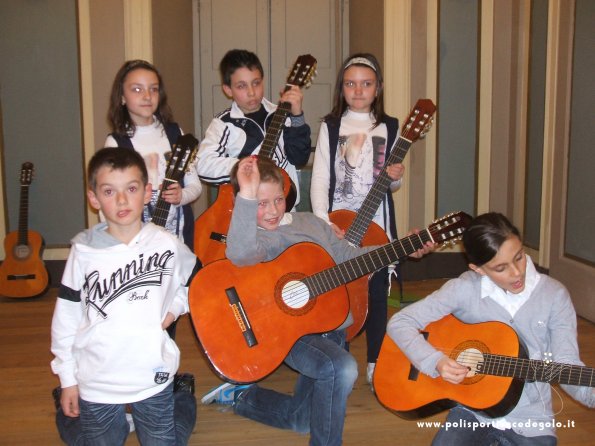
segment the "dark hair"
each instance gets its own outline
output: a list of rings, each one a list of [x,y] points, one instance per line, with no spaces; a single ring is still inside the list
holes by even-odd
[[[478,216],[473,219],[463,234],[463,243],[468,261],[478,266],[481,266],[490,261],[496,254],[503,243],[513,235],[521,239],[520,232],[503,214],[495,212],[489,212]]]
[[[343,94],[343,80],[346,69],[352,66],[359,66],[373,69],[376,75],[377,85],[377,94],[371,105],[371,111],[375,121],[373,127],[377,127],[384,119],[386,115],[384,108],[383,93],[383,78],[381,68],[375,56],[369,53],[355,53],[347,58],[343,63],[341,68],[338,73],[335,85],[333,107],[331,111],[324,119],[331,118],[341,118],[348,108],[348,105]],[[364,58],[375,68],[371,68],[369,64],[356,62],[351,61],[356,58]]]
[[[258,157],[257,164],[260,176],[261,183],[275,183],[281,185],[283,188],[284,180],[280,167],[277,166],[274,161],[268,158]],[[230,182],[232,186],[234,194],[235,196],[239,191],[239,184],[237,180],[237,174],[239,162],[236,162],[230,172]]]
[[[122,103],[122,99],[124,91],[124,83],[127,76],[130,72],[139,69],[143,69],[151,71],[156,74],[159,84],[159,103],[155,114],[157,119],[165,126],[173,121],[173,115],[167,101],[167,95],[162,77],[153,64],[143,60],[131,60],[124,63],[121,68],[117,72],[113,82],[110,97],[110,103],[108,113],[108,119],[113,133],[131,137],[134,135],[136,128],[135,124],[131,118],[126,105]]]
[[[227,86],[231,86],[231,75],[239,68],[245,67],[251,70],[257,69],[262,77],[264,78],[264,73],[262,65],[257,55],[254,53],[247,50],[237,49],[233,49],[228,51],[220,61],[219,68],[222,84]]]
[[[95,153],[89,162],[87,173],[88,189],[95,191],[97,184],[97,174],[100,168],[107,166],[114,170],[123,170],[132,167],[138,167],[141,173],[143,185],[148,184],[148,172],[143,158],[137,151],[130,149],[117,147],[115,148],[102,148]]]

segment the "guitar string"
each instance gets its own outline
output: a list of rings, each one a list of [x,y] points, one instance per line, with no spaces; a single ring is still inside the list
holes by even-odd
[[[595,369],[584,366],[552,362],[552,363],[546,361],[480,352],[469,351],[469,349],[447,349],[437,348],[450,357],[452,353],[457,358],[456,361],[462,365],[475,365],[479,363],[488,364],[479,373],[501,376],[510,376],[520,378],[537,380],[546,382],[560,382],[573,385],[594,386]],[[513,372],[509,370],[514,367]],[[542,376],[538,379],[539,374]],[[558,377],[557,381],[554,378]]]
[[[366,198],[357,212],[356,216],[346,234],[346,238],[353,243],[359,245],[361,239],[368,229],[371,220],[370,213],[372,218],[376,212],[389,185],[392,180],[390,178],[385,167],[375,181]],[[389,162],[392,164],[402,162],[412,143],[401,138],[397,142],[394,150],[389,157]],[[401,147],[400,142],[404,142],[405,147]],[[356,234],[358,238],[355,238],[350,234]],[[393,163],[392,157],[393,152],[395,154]],[[401,155],[399,154],[405,152]]]
[[[437,239],[436,234],[444,234],[445,228],[441,228],[438,223],[447,221],[455,216],[447,216],[432,225],[428,228],[404,238],[397,240],[343,263],[327,269],[301,280],[299,286],[304,283],[306,290],[302,288],[297,292],[293,291],[295,286],[290,286],[289,291],[290,297],[285,301],[290,307],[299,301],[309,300],[313,290],[315,297],[358,277],[363,276],[375,270],[394,262],[407,255],[407,251],[403,245],[404,242],[408,242],[413,249],[410,253],[414,252],[416,248],[414,241],[418,241],[417,249],[422,249],[425,242]],[[353,274],[348,275],[349,280],[345,280],[344,276],[340,276],[335,272],[339,270],[344,266],[351,266]],[[336,277],[343,278],[338,282],[332,282],[328,277],[330,273],[335,273]],[[374,255],[378,256],[379,264],[378,267],[374,260]],[[360,273],[358,274],[353,267],[355,265],[359,267]],[[364,267],[363,272],[359,261],[363,261]],[[312,283],[312,290],[305,282]],[[389,248],[393,251],[392,255],[387,251]],[[326,281],[326,287],[321,283]],[[402,245],[400,250],[397,244]],[[446,224],[446,229],[450,226]],[[428,235],[432,235],[431,239]],[[366,259],[370,259],[369,263]]]
[[[343,265],[355,265],[359,267],[359,273],[352,268],[353,274],[349,274],[348,278],[354,279],[365,275],[383,267],[407,255],[407,250],[402,243],[407,242],[411,245],[409,253],[413,253],[417,249],[422,248],[425,242],[430,241],[429,233],[431,233],[431,229],[425,229],[418,234],[414,234],[382,246],[374,250],[350,260],[334,266],[301,280],[298,284],[291,284],[284,289],[291,295],[285,302],[290,306],[299,301],[308,300],[311,293],[310,287],[305,282],[312,283],[313,287],[318,289],[316,295],[322,294],[347,282],[344,276],[337,273]],[[334,273],[336,279],[340,279],[334,281],[327,276]],[[376,254],[379,261],[378,267],[373,258]],[[394,251],[392,257],[386,250],[390,248]],[[294,292],[297,287],[301,288],[299,292]],[[362,270],[361,261],[363,261],[364,268]],[[303,289],[302,284],[306,285],[306,290]],[[323,286],[321,282],[326,282],[326,286]],[[384,257],[380,254],[384,250]],[[368,257],[371,261],[365,261]],[[398,244],[402,245],[400,250]]]
[[[408,117],[397,142],[394,149],[389,156],[387,163],[393,164],[402,162],[408,151],[415,139],[421,135],[430,122],[433,112],[430,113],[421,111],[416,105]],[[388,175],[385,167],[376,180],[363,203],[360,209],[368,214],[373,213],[375,214],[391,180]],[[369,226],[369,215],[360,214],[359,209],[355,218],[347,232],[346,237],[352,243],[359,245]],[[421,114],[422,119],[419,121],[420,127],[415,126]]]
[[[338,282],[340,283],[331,282],[331,286],[322,287],[317,277],[325,279],[329,272],[335,272],[346,265],[354,265],[359,266],[360,275],[351,267],[354,274],[348,275],[353,279],[364,275],[393,262],[407,255],[407,250],[403,244],[407,242],[411,245],[411,249],[410,253],[412,253],[417,249],[422,248],[425,242],[430,240],[426,233],[430,233],[434,230],[431,228],[420,232],[419,234],[413,234],[407,237],[395,241],[368,253],[350,260],[334,267],[332,267],[307,278],[315,287],[317,284],[320,289],[317,294],[322,294],[330,289],[345,283],[345,279]],[[304,300],[308,298],[303,294],[296,293],[296,298],[287,302],[293,302],[298,299]],[[378,257],[379,265],[377,265],[373,258],[374,254]],[[394,251],[392,256],[385,251],[390,248]],[[365,267],[363,273],[360,264],[362,259]],[[365,258],[370,258],[372,262],[366,262]],[[417,246],[413,241],[417,240]],[[401,245],[400,250],[397,243]],[[384,250],[384,255],[380,254]],[[338,278],[340,275],[335,274]],[[397,257],[394,258],[395,253]]]
[[[354,275],[357,277],[366,275],[367,272],[371,272],[369,266],[370,262],[364,262],[365,267],[363,271],[358,261],[365,257],[372,257],[375,251],[372,251],[368,253],[351,260],[327,269],[301,280],[302,284],[305,281],[311,282],[313,286],[318,285],[319,291],[316,295],[321,294],[346,282],[343,276],[339,276],[337,272],[344,264],[354,264],[360,267],[358,273],[354,271]],[[301,288],[301,292],[294,292],[295,287],[302,285],[300,284],[291,285],[286,289],[292,297],[286,301],[290,306],[297,301],[308,299],[309,292],[307,283],[305,289]],[[405,239],[412,239],[419,238],[420,242],[423,247],[423,242],[420,234],[413,234]],[[336,281],[327,277],[334,272]],[[413,248],[415,245],[412,241],[408,240]],[[372,258],[372,266],[377,267]],[[402,242],[405,238],[392,243]],[[401,253],[398,258],[404,257]],[[326,282],[325,286],[320,282]],[[399,247],[395,246],[397,252]],[[384,247],[377,249],[381,251]],[[380,267],[384,265],[382,261]],[[405,254],[406,250],[402,247]],[[347,277],[352,277],[352,274]]]

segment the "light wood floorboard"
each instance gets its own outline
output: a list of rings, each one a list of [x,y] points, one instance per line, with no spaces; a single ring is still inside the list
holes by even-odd
[[[56,292],[55,288],[42,297],[30,299],[0,299],[0,334],[2,391],[0,425],[0,445],[61,445],[54,423],[54,408],[50,390],[59,383],[50,370],[50,327]],[[365,337],[361,336],[352,342],[351,350],[359,362],[360,376],[349,399],[344,436],[344,446],[424,445],[428,445],[437,429],[418,427],[416,422],[403,420],[380,405],[365,380]],[[207,446],[239,445],[304,446],[308,445],[308,437],[291,432],[268,427],[234,415],[229,409],[214,405],[199,406],[197,424],[189,444]],[[575,427],[558,431],[560,445],[578,445],[592,444],[595,437],[595,412],[573,401],[559,389],[555,398],[558,421],[574,420]],[[188,318],[184,317],[179,323],[177,339],[182,353],[181,371],[191,371],[196,377],[197,398],[221,382],[210,369],[200,350]],[[579,343],[583,361],[591,366],[595,366],[595,324],[579,319]],[[283,391],[291,392],[296,374],[283,366],[264,381],[263,385]],[[406,282],[406,292],[423,296],[438,287],[443,281]],[[443,413],[423,421],[441,421],[446,417]],[[138,445],[136,436],[131,434],[126,445]]]

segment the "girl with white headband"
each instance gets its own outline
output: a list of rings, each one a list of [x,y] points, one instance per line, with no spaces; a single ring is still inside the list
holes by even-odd
[[[382,172],[385,160],[396,142],[399,130],[398,120],[385,114],[383,99],[383,77],[377,60],[372,54],[360,53],[347,58],[339,72],[335,88],[333,110],[322,120],[314,160],[311,187],[311,201],[314,214],[330,223],[337,235],[342,238],[347,228],[340,228],[329,220],[329,212],[340,209],[358,211],[376,178]],[[374,274],[369,282],[369,309],[366,323],[367,347],[367,380],[371,385],[374,368],[385,332],[387,320],[387,298],[389,283],[389,272],[384,268]],[[387,167],[387,173],[393,181],[373,219],[387,234],[390,241],[397,237],[394,207],[392,192],[398,189],[404,170],[403,164],[394,164]]]

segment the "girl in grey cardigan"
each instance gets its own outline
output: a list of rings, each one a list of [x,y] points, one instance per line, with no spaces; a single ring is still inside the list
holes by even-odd
[[[579,357],[576,332],[576,315],[568,291],[560,282],[537,272],[529,256],[525,254],[519,232],[502,214],[486,213],[475,218],[462,236],[470,270],[449,281],[441,288],[424,299],[396,313],[388,323],[387,332],[416,368],[427,375],[457,384],[464,379],[469,370],[430,345],[420,333],[421,329],[451,313],[465,323],[477,323],[489,321],[500,321],[512,327],[526,347],[530,359],[548,359],[560,363],[583,365]],[[541,382],[526,382],[520,400],[513,410],[501,418],[490,418],[460,405],[451,410],[443,426],[434,439],[433,445],[473,444],[556,445],[555,427],[550,384]],[[590,387],[562,385],[563,389],[575,399],[589,407],[595,407],[595,390]],[[480,423],[482,427],[470,429],[473,422]],[[457,422],[458,428],[451,427]]]

